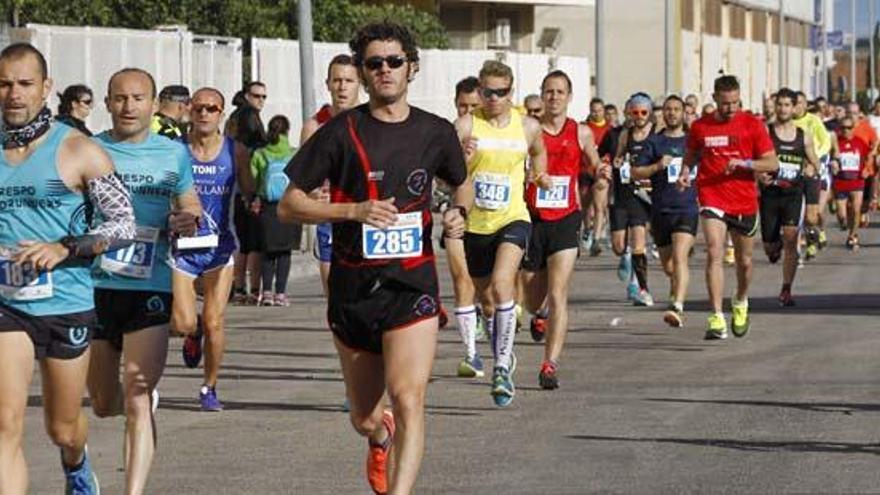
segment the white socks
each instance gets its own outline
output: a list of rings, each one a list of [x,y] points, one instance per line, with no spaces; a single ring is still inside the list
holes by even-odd
[[[457,324],[462,341],[466,349],[467,357],[469,360],[474,358],[476,354],[476,336],[477,316],[476,307],[473,305],[464,307],[456,308],[455,313]]]

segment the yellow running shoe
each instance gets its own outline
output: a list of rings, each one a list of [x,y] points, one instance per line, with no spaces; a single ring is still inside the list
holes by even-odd
[[[735,262],[735,252],[734,247],[730,246],[728,246],[725,251],[724,262],[729,265],[733,265]]]
[[[740,338],[746,336],[750,328],[750,321],[748,311],[748,302],[747,300],[741,303],[732,303],[731,330],[734,336]]]
[[[708,317],[707,324],[707,330],[704,337],[705,340],[722,340],[727,339],[728,335],[727,323],[722,313],[713,313]]]

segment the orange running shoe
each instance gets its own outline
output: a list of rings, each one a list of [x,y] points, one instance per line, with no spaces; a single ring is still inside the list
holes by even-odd
[[[374,493],[381,495],[387,494],[387,460],[390,449],[393,444],[393,438],[395,430],[395,423],[393,413],[389,410],[383,411],[383,423],[388,433],[388,437],[384,445],[375,445],[368,442],[368,453],[366,466],[367,472],[367,479]]]

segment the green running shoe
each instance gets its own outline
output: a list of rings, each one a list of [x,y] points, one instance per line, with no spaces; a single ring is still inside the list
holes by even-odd
[[[721,314],[712,313],[708,318],[707,323],[707,330],[704,339],[707,340],[722,340],[727,339],[728,335],[727,323]]]
[[[734,336],[740,338],[745,337],[750,329],[750,320],[748,312],[748,301],[740,304],[734,304],[732,307],[731,326],[731,330]]]

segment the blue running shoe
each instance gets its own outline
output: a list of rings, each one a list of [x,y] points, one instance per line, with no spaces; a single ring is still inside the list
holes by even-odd
[[[203,385],[200,390],[200,402],[202,411],[217,412],[223,410],[223,405],[217,397],[215,387],[208,387],[207,385]]]
[[[631,279],[632,273],[632,262],[630,253],[627,253],[621,256],[617,269],[617,274],[620,281],[625,282]]]
[[[493,387],[491,392],[494,402],[497,407],[507,407],[512,403],[515,393],[515,387],[510,372],[506,369],[502,367],[495,367],[493,371]]]
[[[343,403],[342,408],[343,412],[349,412],[350,410],[350,403],[348,399],[349,398],[346,398]]]
[[[90,464],[87,447],[83,454],[83,459],[80,465],[75,468],[70,468],[64,464],[62,459],[62,465],[66,479],[65,488],[65,495],[100,495],[101,492],[97,477]]]

